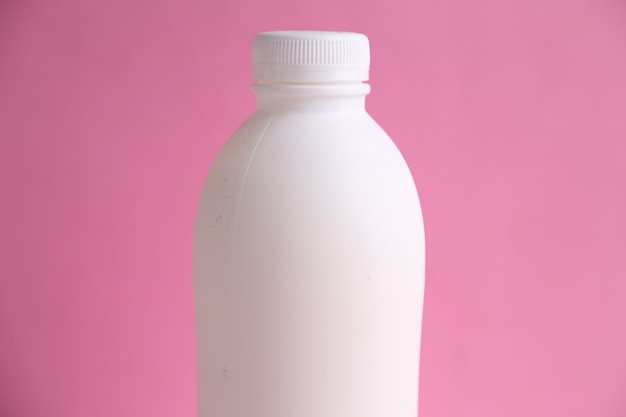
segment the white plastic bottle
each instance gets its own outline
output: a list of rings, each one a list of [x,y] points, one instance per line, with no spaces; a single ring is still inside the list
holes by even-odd
[[[257,109],[228,141],[215,160],[206,181],[198,211],[194,247],[194,278],[197,328],[199,417],[416,417],[417,411],[419,354],[424,281],[424,238],[420,205],[411,174],[396,146],[365,110],[365,98],[368,93],[369,43],[365,35],[340,32],[270,32],[257,35],[252,46]]]

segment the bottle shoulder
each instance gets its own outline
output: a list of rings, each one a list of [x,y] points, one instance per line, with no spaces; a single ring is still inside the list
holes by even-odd
[[[349,208],[347,214],[359,212],[368,223],[392,212],[395,219],[402,219],[403,228],[410,224],[413,231],[421,227],[421,213],[419,200],[412,176],[404,159],[391,139],[369,114],[363,112],[358,115],[329,115],[256,113],[249,117],[232,136],[214,161],[203,192],[211,218],[228,219],[256,218],[257,214],[273,212],[273,216],[282,219],[295,213],[307,213],[311,210],[334,210],[340,207]]]
[[[317,169],[343,164],[355,167],[360,165],[365,169],[376,169],[388,166],[379,173],[383,176],[402,171],[403,176],[409,172],[404,159],[393,141],[378,123],[365,111],[354,112],[255,112],[232,134],[216,158],[212,170],[240,170],[243,165],[253,170],[259,166],[269,165],[294,170],[305,169],[314,163]]]
[[[366,110],[360,111],[330,112],[314,111],[316,112],[290,111],[273,112],[265,111],[256,112],[246,119],[230,138],[251,137],[258,136],[262,134],[273,136],[285,135],[289,137],[298,136],[312,137],[317,136],[339,135],[344,138],[348,136],[372,136],[380,140],[389,139],[388,135],[372,116]],[[272,125],[267,128],[268,123]]]

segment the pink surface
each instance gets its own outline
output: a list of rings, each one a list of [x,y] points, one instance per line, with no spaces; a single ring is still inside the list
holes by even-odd
[[[370,111],[390,133],[407,158],[420,189],[426,222],[428,263],[420,399],[421,417],[556,416],[581,417],[622,417],[626,415],[626,27],[626,5],[618,0],[582,1],[530,0],[465,2],[458,0],[383,1],[327,0],[305,3],[289,1],[69,0],[1,1],[0,5],[0,417],[195,416],[195,369],[191,274],[191,243],[195,207],[204,175],[221,144],[252,109],[250,47],[255,32],[276,29],[335,29],[365,32],[371,39],[373,59]]]

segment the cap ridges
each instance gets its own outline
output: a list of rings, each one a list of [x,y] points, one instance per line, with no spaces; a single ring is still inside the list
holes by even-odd
[[[369,42],[366,36],[362,34],[349,32],[294,31],[262,32],[254,38],[252,55],[254,78],[260,81],[281,82],[321,82],[366,81],[369,77],[369,65],[370,61]]]

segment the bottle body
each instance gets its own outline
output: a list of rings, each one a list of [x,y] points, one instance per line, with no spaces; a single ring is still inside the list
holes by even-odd
[[[197,216],[194,246],[194,284],[198,345],[199,417],[290,417],[294,416],[329,417],[415,417],[417,410],[419,354],[424,283],[424,235],[419,201],[409,169],[395,145],[363,108],[363,97],[337,97],[322,93],[322,100],[304,96],[295,100],[284,97],[284,92],[299,87],[268,87],[257,111],[235,132],[215,160],[205,184]]]

